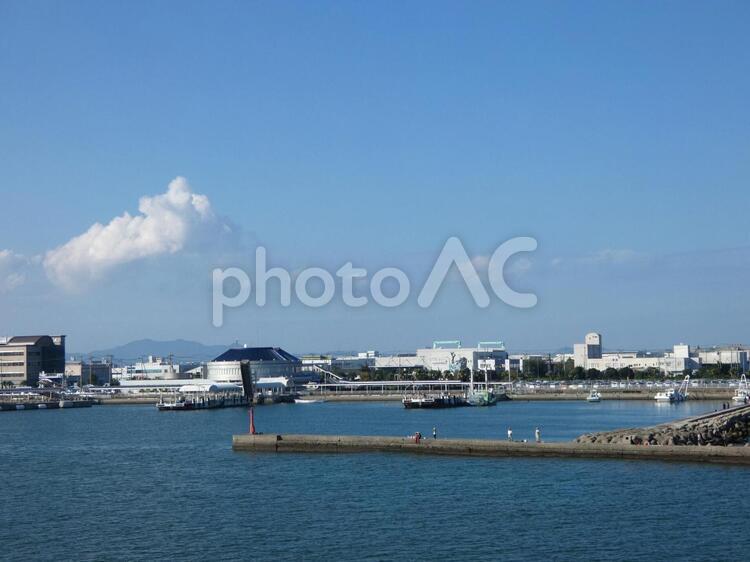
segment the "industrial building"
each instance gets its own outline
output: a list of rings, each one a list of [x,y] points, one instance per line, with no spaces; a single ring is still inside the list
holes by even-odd
[[[36,336],[22,336],[0,337],[0,381],[3,385],[10,384],[14,386],[37,386],[40,373],[63,373],[65,369],[65,335],[38,335]]]

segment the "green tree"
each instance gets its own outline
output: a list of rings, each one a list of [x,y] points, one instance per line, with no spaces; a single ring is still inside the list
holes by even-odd
[[[572,374],[575,368],[575,364],[573,359],[569,358],[565,361],[564,366],[564,374],[563,378],[572,378]]]
[[[525,378],[538,379],[546,378],[548,374],[548,364],[546,360],[538,357],[533,357],[523,361],[523,374]]]

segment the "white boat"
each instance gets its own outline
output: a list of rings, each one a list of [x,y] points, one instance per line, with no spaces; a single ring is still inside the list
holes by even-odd
[[[655,395],[655,401],[663,403],[670,403],[675,401],[675,394],[676,394],[674,389],[668,389],[668,390],[660,392]]]
[[[321,403],[325,401],[322,399],[311,399],[301,398],[297,398],[293,401],[297,404],[312,404]]]
[[[750,402],[750,389],[748,389],[748,385],[746,375],[742,373],[740,381],[739,386],[735,392],[733,398],[733,402],[739,404],[746,404]]]
[[[687,399],[688,395],[688,390],[690,382],[690,376],[686,375],[678,390],[671,388],[664,391],[660,392],[655,395],[655,401],[662,403],[670,403],[681,402]]]
[[[586,399],[589,402],[600,402],[601,400],[601,396],[598,390],[593,389],[591,391]]]

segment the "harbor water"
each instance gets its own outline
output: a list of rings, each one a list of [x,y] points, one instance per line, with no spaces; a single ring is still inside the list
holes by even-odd
[[[233,453],[230,436],[247,431],[248,415],[243,409],[159,413],[154,406],[102,406],[88,409],[0,413],[0,498],[0,542],[3,560],[306,559],[471,559],[746,560],[749,549],[750,502],[746,497],[750,471],[743,467],[678,463],[516,458],[488,459],[375,454],[290,455]],[[675,405],[633,401],[604,401],[595,405],[582,402],[506,402],[492,408],[463,408],[447,410],[406,410],[398,403],[283,404],[256,408],[256,428],[267,433],[293,433],[383,435],[431,434],[434,426],[442,437],[504,438],[510,426],[515,439],[533,439],[537,425],[544,440],[566,441],[586,432],[653,424],[720,408],[720,402],[691,402]]]

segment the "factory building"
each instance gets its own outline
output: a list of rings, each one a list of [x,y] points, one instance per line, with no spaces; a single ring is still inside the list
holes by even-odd
[[[0,337],[0,383],[16,386],[37,386],[40,373],[63,373],[65,369],[65,335],[38,335],[36,336],[24,336]]]

